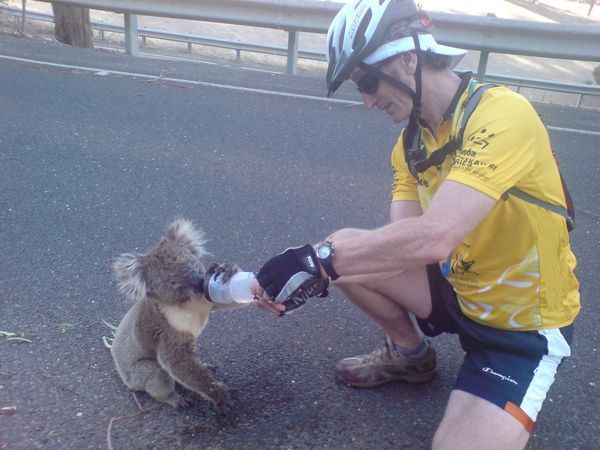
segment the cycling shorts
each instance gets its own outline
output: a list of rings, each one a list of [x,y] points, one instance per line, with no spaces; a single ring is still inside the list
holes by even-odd
[[[416,320],[424,334],[431,337],[444,333],[458,334],[462,347],[466,353],[454,389],[461,390],[489,401],[503,409],[521,422],[531,434],[538,414],[549,389],[554,381],[557,370],[564,358],[570,356],[573,327],[572,323],[568,327],[530,331],[514,331],[491,328],[473,321],[463,314],[452,286],[442,274],[437,264],[427,265],[427,272],[432,301],[432,311],[428,318]]]

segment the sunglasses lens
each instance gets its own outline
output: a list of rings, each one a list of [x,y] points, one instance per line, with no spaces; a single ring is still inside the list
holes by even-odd
[[[375,75],[371,73],[368,73],[358,80],[357,85],[358,91],[365,94],[369,95],[373,95],[377,91],[379,83],[379,78]]]

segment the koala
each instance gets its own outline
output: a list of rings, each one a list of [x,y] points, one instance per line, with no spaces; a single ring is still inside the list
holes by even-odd
[[[233,264],[220,265],[212,264],[206,271],[201,261],[206,253],[202,231],[194,228],[192,223],[181,218],[171,223],[164,237],[151,249],[143,254],[122,254],[113,262],[113,269],[119,291],[134,303],[117,328],[111,351],[118,373],[129,389],[146,392],[157,401],[167,403],[176,408],[190,406],[190,400],[175,391],[176,383],[212,402],[221,413],[225,413],[231,408],[231,400],[227,389],[198,359],[194,349],[195,342],[206,326],[211,310],[232,308],[232,305],[215,304],[206,299],[203,293],[204,280],[216,273],[226,282],[239,269]]]

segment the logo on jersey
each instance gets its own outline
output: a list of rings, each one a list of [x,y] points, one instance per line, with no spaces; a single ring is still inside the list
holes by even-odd
[[[477,133],[473,135],[469,138],[469,142],[484,149],[490,144],[489,139],[495,136],[495,133],[491,132],[488,133],[488,129],[484,128]]]
[[[456,255],[453,259],[451,254],[446,261],[441,264],[441,270],[446,279],[450,274],[457,275],[471,274],[478,275],[472,269],[476,261],[463,259],[462,255]]]

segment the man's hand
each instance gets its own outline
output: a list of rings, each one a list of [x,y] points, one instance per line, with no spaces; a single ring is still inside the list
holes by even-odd
[[[283,304],[276,304],[263,302],[258,304],[261,308],[276,312],[282,313],[296,309],[304,304],[307,298],[314,296],[326,296],[328,281],[321,276],[321,270],[313,247],[308,244],[302,247],[290,248],[266,262],[257,275],[257,281],[259,285],[255,290],[255,294],[262,300],[274,300]]]
[[[270,312],[279,316],[283,315],[286,311],[286,307],[282,304],[274,303],[272,301],[264,300],[259,300],[255,302],[255,306],[261,309]],[[255,284],[259,287],[258,283]]]

